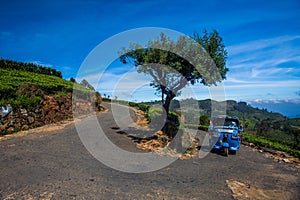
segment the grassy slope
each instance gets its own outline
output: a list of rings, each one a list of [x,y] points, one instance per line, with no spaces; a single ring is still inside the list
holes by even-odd
[[[37,73],[24,71],[11,69],[4,69],[0,68],[0,90],[2,95],[1,99],[5,99],[9,97],[14,97],[14,95],[18,88],[21,84],[28,83],[36,85],[48,92],[46,93],[54,94],[58,92],[72,92],[73,88],[73,83],[71,82],[55,76],[46,75]],[[83,91],[88,91],[86,88],[80,85],[77,85],[76,88]]]

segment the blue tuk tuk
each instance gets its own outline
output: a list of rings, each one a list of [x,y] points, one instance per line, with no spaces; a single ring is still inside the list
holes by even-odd
[[[241,133],[243,130],[242,126],[239,121],[238,117],[233,116],[229,116],[225,115],[227,116],[220,116],[212,117],[210,121],[209,131],[210,139],[210,144],[214,150],[219,150],[223,152],[225,156],[228,156],[229,152],[234,154],[235,152],[239,150],[242,137]]]

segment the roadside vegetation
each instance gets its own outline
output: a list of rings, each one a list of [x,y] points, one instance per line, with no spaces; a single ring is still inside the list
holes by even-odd
[[[286,152],[296,157],[300,158],[300,119],[290,119],[278,113],[269,112],[265,109],[259,109],[251,106],[244,102],[238,102],[230,100],[226,102],[228,115],[239,117],[240,120],[243,125],[245,130],[243,133],[243,141],[254,144],[255,146],[268,148]],[[191,111],[196,109],[192,107],[188,114],[184,124],[180,124],[178,112],[179,114],[181,112],[180,105],[188,106],[186,105],[192,105],[192,98],[180,101],[174,100],[171,104],[168,119],[174,122],[179,128],[181,127],[206,131],[208,130],[211,110],[211,100],[202,100],[198,101],[199,108],[194,113]],[[125,105],[128,105],[145,112],[145,117],[154,121],[159,118],[162,112],[161,108],[151,106],[160,104],[160,101],[141,103],[130,102],[119,100],[112,100],[108,98],[103,98],[104,101],[115,102]],[[193,151],[193,149],[189,149],[189,151]]]
[[[299,148],[285,144],[287,142],[280,140],[274,138],[268,139],[263,136],[258,135],[245,132],[244,134],[243,132],[243,140],[253,144],[258,147],[264,147],[272,149],[286,152],[298,158],[300,158],[300,152]]]
[[[5,106],[10,105],[14,109],[21,107],[24,108],[34,107],[34,106],[38,105],[45,95],[50,95],[61,94],[66,95],[72,92],[74,84],[76,89],[84,94],[92,93],[93,91],[82,84],[78,84],[71,81],[64,80],[61,76],[61,72],[54,69],[48,68],[31,63],[15,62],[15,61],[0,59],[0,106]]]
[[[61,73],[57,70],[30,63],[17,62],[9,60],[0,59],[0,135],[11,134],[16,132],[66,120],[72,119],[74,116],[74,111],[79,115],[83,115],[89,112],[101,111],[101,96],[85,79],[78,83],[72,78],[68,81],[63,79]],[[91,101],[92,99],[95,105],[89,106]],[[79,103],[72,104],[72,100],[74,100]]]
[[[248,142],[260,147],[264,147],[287,152],[299,158],[300,158],[300,118],[292,119],[288,118],[278,113],[270,112],[266,109],[255,108],[245,102],[238,102],[231,100],[226,101],[227,109],[227,115],[233,116],[237,116],[240,120],[244,127],[244,141]],[[190,108],[187,120],[194,123],[185,124],[186,127],[193,127],[204,131],[208,127],[211,110],[212,101],[208,99],[198,101],[199,108]],[[193,99],[186,99],[179,102],[173,102],[171,109],[175,111],[180,109],[180,105],[187,107],[192,104]],[[194,111],[194,114],[191,112]]]
[[[42,74],[59,77],[60,78],[62,78],[62,73],[59,71],[55,69],[48,67],[44,67],[44,66],[33,63],[27,62],[17,62],[12,60],[4,59],[1,58],[0,61],[0,68],[18,70],[32,72],[40,74]]]

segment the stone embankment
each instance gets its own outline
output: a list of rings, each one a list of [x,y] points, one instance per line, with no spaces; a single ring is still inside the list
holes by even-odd
[[[101,111],[102,109],[100,103],[95,105],[88,101],[82,100],[78,100],[72,108],[72,99],[71,95],[54,95],[52,96],[45,96],[39,105],[34,108],[20,108],[9,112],[0,116],[0,135],[10,134],[16,132],[29,129],[39,127],[48,124],[54,123],[73,118],[73,109],[76,110],[76,114],[82,115],[90,113],[94,111]]]

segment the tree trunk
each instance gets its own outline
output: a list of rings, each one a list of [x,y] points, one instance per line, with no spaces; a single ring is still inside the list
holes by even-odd
[[[160,84],[161,94],[162,92],[161,97],[161,99],[162,103],[161,101],[162,105],[164,105],[165,101],[164,100],[164,95],[166,91],[165,90],[165,86],[161,85]]]
[[[162,105],[164,106],[162,107],[166,110],[165,111],[167,115],[169,113],[169,109],[171,101],[175,96],[172,92],[169,92],[166,96],[166,98]]]
[[[168,92],[166,96],[166,98],[164,102],[163,107],[166,113],[166,120],[164,125],[162,129],[160,130],[171,138],[173,138],[174,137],[173,128],[169,128],[174,126],[174,125],[170,120],[169,122],[168,117],[169,109],[171,101],[175,96],[172,92]]]

